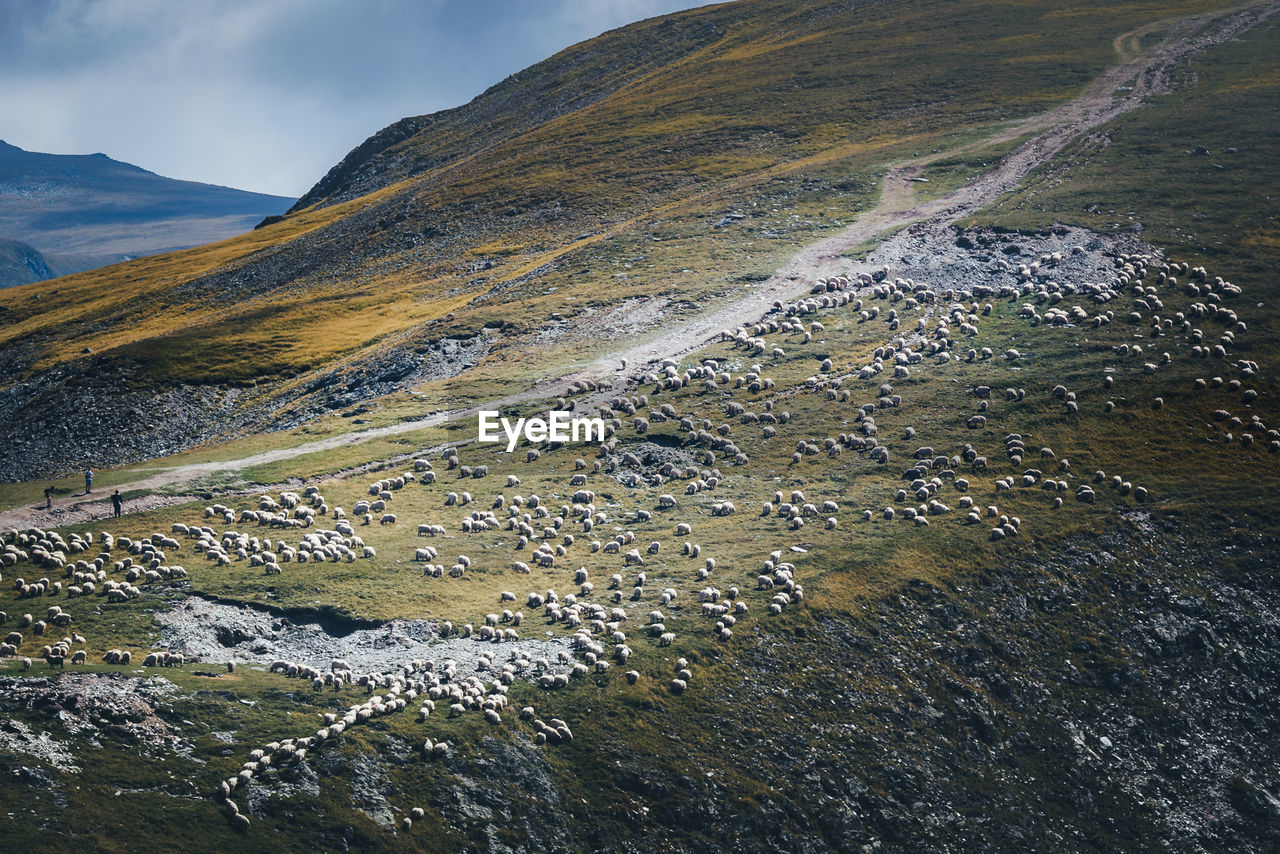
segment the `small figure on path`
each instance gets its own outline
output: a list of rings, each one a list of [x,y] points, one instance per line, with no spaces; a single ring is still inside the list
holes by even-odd
[[[55,485],[50,485],[44,490],[44,494],[46,501],[45,509],[48,510],[52,508],[51,500],[55,489]]]
[[[85,493],[90,494],[94,474],[91,469],[87,469],[84,474],[85,480]]]
[[[118,489],[112,493],[111,500],[115,518],[119,518],[121,516],[123,499]]]

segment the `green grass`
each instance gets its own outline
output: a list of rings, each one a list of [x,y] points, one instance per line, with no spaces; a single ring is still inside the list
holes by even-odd
[[[696,613],[697,562],[677,553],[680,539],[695,541],[719,561],[713,584],[739,586],[751,608],[734,627],[735,639],[818,631],[821,619],[850,616],[913,579],[948,585],[973,573],[1108,531],[1131,504],[1101,487],[1098,504],[1048,509],[1048,497],[1037,488],[994,493],[993,477],[1015,470],[997,453],[1004,430],[1023,432],[1031,447],[1049,443],[1085,476],[1096,467],[1120,471],[1153,491],[1156,512],[1184,513],[1209,501],[1231,503],[1239,478],[1255,471],[1266,452],[1205,443],[1204,414],[1220,400],[1180,395],[1198,366],[1183,358],[1152,378],[1133,363],[1118,364],[1116,389],[1136,403],[1104,418],[1096,382],[1114,344],[1132,339],[1133,329],[1118,323],[1090,335],[1085,347],[1074,330],[1040,329],[1033,339],[1016,301],[1000,303],[972,343],[1001,349],[1013,341],[1028,351],[1018,365],[952,363],[893,383],[907,404],[878,414],[882,440],[895,450],[893,464],[881,467],[850,451],[833,462],[819,456],[791,463],[794,442],[848,431],[856,405],[875,396],[878,382],[847,382],[853,400],[835,403],[803,384],[823,355],[843,367],[861,365],[886,333],[883,320],[859,324],[850,308],[821,312],[827,330],[809,345],[777,335],[789,355],[766,363],[776,389],[763,395],[693,389],[652,395],[650,407],[669,401],[682,413],[722,422],[724,404],[737,398],[758,411],[767,398],[794,416],[774,440],[735,419],[731,433],[753,459],[744,469],[724,465],[725,482],[713,493],[686,497],[676,484],[628,489],[599,474],[588,479],[620,525],[635,531],[639,543],[660,539],[665,550],[649,561],[647,588],[678,587],[682,597],[664,610],[678,642],[667,649],[637,631],[653,600],[634,606],[628,634],[643,681],[623,688],[619,667],[555,697],[521,687],[545,716],[564,715],[579,734],[572,746],[547,752],[562,797],[594,804],[617,794],[587,758],[602,747],[643,748],[654,761],[687,771],[697,765],[671,733],[689,733],[718,713],[713,694],[696,688],[678,701],[663,690],[678,654],[693,662],[699,686],[732,685],[740,652],[736,643],[722,644],[709,638],[710,621]],[[577,447],[549,450],[533,465],[489,447],[469,446],[460,451],[464,464],[490,464],[490,478],[461,480],[441,464],[437,484],[409,484],[392,500],[399,524],[357,528],[379,556],[351,564],[290,564],[282,576],[268,577],[242,563],[216,569],[181,548],[171,559],[188,563],[196,592],[287,608],[329,608],[365,618],[431,617],[476,622],[498,606],[496,590],[570,589],[572,567],[585,564],[600,586],[619,561],[589,553],[581,536],[566,560],[526,577],[510,574],[511,536],[507,533],[460,534],[457,523],[468,510],[443,505],[445,492],[470,488],[485,506],[511,472],[523,479],[518,491],[562,502]],[[993,460],[991,473],[972,476],[971,495],[1025,521],[1020,543],[991,543],[985,525],[960,526],[958,514],[936,518],[927,530],[897,522],[860,522],[859,511],[892,505],[911,446],[926,442],[948,454],[973,441]],[[230,700],[188,699],[174,713],[235,733],[238,746],[306,732],[313,712],[280,677],[246,671]],[[260,816],[250,835],[291,827],[299,814],[326,816],[294,839],[303,848],[342,825],[387,844],[403,844],[351,807],[347,778],[340,774],[323,779],[320,796],[300,795]],[[484,739],[529,737],[526,724],[493,731],[469,720],[433,720],[426,730],[403,715],[354,733],[324,759],[386,753],[393,738],[412,743],[426,732],[456,740],[461,758],[488,754]],[[138,601],[84,613],[76,601],[77,627],[98,645],[121,645],[142,652],[156,639],[151,614],[171,597],[149,591]],[[808,500],[839,499],[841,528],[828,532],[811,523],[798,533],[756,513],[762,497],[800,487]],[[751,589],[766,554],[777,547],[795,561],[808,605],[767,617],[767,596]],[[390,796],[402,811],[417,800],[432,805],[457,779],[433,774],[412,762],[392,765]],[[1028,388],[1029,398],[1015,405],[996,400],[988,414],[1000,426],[973,432],[963,426],[974,405],[965,389],[979,380]],[[465,552],[477,562],[463,579],[423,579],[411,550],[428,542],[440,548],[443,563]],[[114,529],[137,537],[175,521],[203,523],[202,504],[130,516]],[[163,775],[147,780],[109,751],[95,758],[103,788],[132,775],[135,784],[167,786]],[[369,474],[323,484],[327,501],[347,507],[366,495]],[[208,766],[185,773],[208,784],[234,769],[248,747],[224,757],[210,740]],[[1080,393],[1081,413],[1070,417],[1047,393],[1060,380]],[[749,804],[764,793],[744,775],[724,767],[724,782]],[[662,491],[677,492],[679,509],[636,523],[630,512],[654,507]],[[715,357],[739,372],[752,360],[724,344],[697,355]],[[654,424],[644,441],[680,447],[678,424]],[[425,541],[411,535],[420,520],[445,524],[450,533]],[[207,805],[192,803],[191,823],[226,825]],[[728,499],[739,506],[736,517],[711,517],[710,503]],[[199,677],[165,673],[184,692],[199,690]],[[1138,403],[1159,390],[1167,406],[1157,414]],[[694,524],[691,537],[672,537],[676,517]],[[240,689],[259,703],[247,719],[238,702]],[[1177,434],[1182,424],[1186,438],[1160,445],[1145,436]],[[1184,466],[1203,467],[1213,475],[1189,481]],[[910,423],[922,438],[904,443],[897,435]],[[872,681],[865,689],[893,696],[889,682]],[[138,842],[145,850],[155,830],[143,827]],[[1180,296],[1167,294],[1168,311],[1181,306]],[[624,427],[624,448],[640,440]],[[676,808],[659,796],[653,809]],[[526,632],[541,631],[532,614]],[[762,719],[782,712],[765,706]]]
[[[983,145],[983,137],[969,146],[963,147],[954,154],[944,154],[928,161],[923,167],[920,177],[927,178],[929,184],[915,186],[913,195],[921,201],[946,195],[981,176],[991,169],[999,160],[1035,135],[1035,131],[1029,131],[1011,139]]]
[[[383,189],[359,199],[292,215],[286,221],[214,246],[124,264],[64,280],[38,302],[22,287],[0,294],[8,323],[0,342],[31,341],[37,354],[18,371],[78,360],[85,345],[95,350],[95,372],[115,369],[148,388],[203,381],[250,388],[252,402],[288,401],[303,383],[403,339],[418,343],[492,323],[505,325],[496,348],[462,383],[529,381],[522,338],[560,311],[570,318],[607,283],[612,297],[668,295],[699,305],[726,296],[738,275],[771,273],[793,253],[874,202],[883,165],[912,150],[927,153],[975,144],[984,131],[1068,100],[1112,60],[1111,39],[1149,20],[1219,6],[1210,2],[1108,4],[1082,1],[1068,7],[1005,6],[996,11],[920,3],[848,11],[822,2],[744,3],[704,8],[610,33],[558,56],[495,89],[487,98],[524,100],[522,86],[549,87],[548,98],[572,101],[599,90],[605,95],[562,115],[547,107],[515,112],[458,110],[388,150]],[[932,193],[967,180],[983,160],[942,162]],[[708,228],[724,211],[749,208],[751,218],[721,231]],[[580,344],[582,357],[603,355],[606,337]],[[481,156],[469,147],[477,137],[494,140]],[[472,270],[477,257],[495,263],[488,271]],[[433,407],[451,402],[427,388]]]
[[[1280,191],[1273,164],[1276,110],[1280,108],[1276,26],[1267,23],[1242,35],[1238,42],[1211,49],[1175,71],[1173,92],[1154,98],[1151,105],[1116,119],[1034,172],[1017,191],[970,219],[970,223],[1039,230],[1057,222],[1081,225],[1102,233],[1126,232],[1141,224],[1140,236],[1195,264],[1211,265],[1229,279],[1257,276],[1272,268],[1278,253],[1276,214],[1257,204]],[[1193,154],[1197,146],[1209,150],[1209,155]]]
[[[902,380],[845,381],[852,399],[837,402],[804,384],[826,356],[841,370],[864,364],[889,334],[882,318],[860,324],[851,308],[820,311],[826,330],[804,345],[797,336],[767,335],[787,356],[757,358],[719,343],[684,361],[716,358],[736,375],[758,360],[777,386],[770,392],[684,390],[651,394],[646,411],[669,401],[680,413],[731,425],[731,435],[752,458],[746,467],[718,461],[724,477],[716,491],[687,497],[682,481],[629,488],[601,473],[587,478],[612,520],[592,532],[605,540],[619,528],[664,545],[647,567],[647,594],[625,625],[640,683],[626,686],[619,666],[553,694],[518,683],[502,727],[436,713],[424,726],[409,713],[381,719],[317,753],[320,792],[272,802],[245,839],[232,836],[214,801],[187,798],[186,779],[202,791],[236,768],[253,745],[314,730],[318,715],[338,704],[279,676],[243,668],[232,678],[195,677],[192,666],[161,676],[177,687],[167,715],[191,742],[193,754],[139,762],[128,744],[82,751],[86,773],[62,776],[66,806],[44,791],[21,790],[25,805],[61,831],[112,849],[115,804],[141,816],[130,848],[325,848],[342,835],[355,847],[456,850],[485,844],[485,822],[459,820],[452,794],[492,779],[496,746],[525,751],[533,730],[513,713],[525,702],[571,723],[574,742],[534,753],[526,764],[543,763],[564,812],[592,847],[643,828],[676,828],[690,799],[714,801],[730,819],[787,804],[819,828],[823,805],[812,794],[855,800],[819,769],[800,767],[804,740],[852,755],[867,797],[880,794],[889,745],[924,742],[932,727],[915,696],[949,699],[971,692],[1001,711],[996,727],[1048,746],[1064,736],[1033,707],[999,701],[992,682],[953,664],[913,673],[833,638],[889,633],[950,650],[961,628],[926,622],[949,608],[963,612],[967,588],[1007,582],[1022,593],[1065,588],[1064,555],[1106,546],[1119,554],[1115,568],[1082,579],[1076,610],[1030,612],[1021,653],[1040,662],[1071,660],[1086,682],[1060,689],[1099,709],[1112,709],[1103,679],[1130,666],[1106,601],[1145,579],[1150,566],[1209,560],[1224,568],[1261,559],[1214,546],[1274,536],[1278,479],[1265,440],[1242,448],[1210,414],[1215,408],[1275,420],[1275,241],[1267,116],[1276,115],[1276,27],[1208,52],[1193,68],[1199,80],[1108,126],[1110,146],[1077,146],[973,222],[1040,230],[1060,220],[1120,231],[1133,209],[1146,238],[1245,287],[1245,296],[1227,301],[1249,325],[1232,350],[1261,364],[1258,401],[1247,407],[1238,391],[1192,389],[1197,376],[1236,376],[1222,360],[1197,360],[1180,330],[1152,340],[1146,326],[1123,323],[1132,297],[1115,300],[1116,322],[1100,329],[1033,327],[1017,313],[1024,299],[1000,300],[965,346],[1020,347],[1023,360],[929,366]],[[329,608],[364,618],[436,618],[475,623],[499,607],[498,591],[573,590],[572,569],[586,565],[600,595],[621,560],[591,551],[582,533],[554,568],[516,576],[511,532],[461,533],[460,520],[474,508],[446,507],[445,494],[469,488],[483,510],[496,494],[540,494],[553,509],[566,502],[575,457],[594,459],[589,448],[548,449],[534,465],[486,446],[464,445],[462,463],[490,465],[488,479],[463,481],[436,459],[437,484],[409,483],[391,502],[397,525],[356,527],[378,556],[348,564],[291,564],[271,578],[241,562],[215,569],[184,545],[172,559],[189,567],[193,591],[284,608]],[[565,280],[581,256],[663,271],[717,269],[732,229],[773,227],[797,213],[794,241],[821,233],[817,211],[847,215],[874,188],[874,169],[859,173],[855,187],[832,192],[839,161],[774,179],[777,208],[717,232],[691,211],[671,209],[631,233],[567,253],[575,261],[526,290]],[[967,527],[949,482],[940,497],[954,509],[922,529],[882,519],[919,444],[953,455],[969,441],[990,459],[990,471],[970,475],[969,496],[1024,521],[1017,540],[992,542],[988,522]],[[293,473],[311,478],[475,435],[473,421],[255,467],[239,474],[248,483],[279,483]],[[523,347],[510,343],[491,355],[483,386],[461,377],[433,384],[426,398],[396,398],[370,417],[386,423],[443,401],[485,397],[529,382],[591,352],[580,344],[536,367],[517,361]],[[82,598],[65,603],[95,651],[117,645],[143,652],[157,639],[153,613],[179,594],[145,585],[141,599],[116,606]],[[991,804],[1016,781],[1063,779],[1061,754],[1007,746],[996,764],[949,752],[938,773],[962,777]],[[796,444],[852,431],[856,406],[875,399],[881,381],[891,382],[905,405],[876,413],[880,440],[892,449],[892,463],[881,467],[855,452],[790,460]],[[1102,469],[1151,490],[1148,506],[1098,485],[1098,502],[1052,508],[1039,486],[996,492],[994,479],[1033,466],[1077,484]],[[389,833],[359,811],[350,782],[360,756],[378,757],[397,816],[420,804],[429,816],[412,835]],[[760,501],[800,488],[808,501],[839,500],[840,528],[828,532],[814,519],[797,533],[759,512]],[[772,618],[754,580],[774,548],[795,563],[806,601]],[[694,595],[704,585],[738,586],[748,606],[728,644],[715,641]],[[522,780],[503,782],[501,837],[514,843],[549,794]],[[1129,820],[1097,821],[1102,845],[1133,847],[1142,809],[1109,785],[1104,813]],[[182,460],[213,459],[332,434],[344,422],[337,418],[307,429],[187,453]],[[202,524],[204,502],[129,516],[111,529],[138,537],[177,521]],[[406,463],[320,483],[329,504],[350,508],[372,480],[411,467]],[[730,400],[761,413],[766,399],[794,416],[773,438],[724,414]],[[638,629],[665,585],[681,590],[675,605],[662,607],[678,639],[664,648]],[[463,578],[424,579],[412,551],[430,543],[446,566],[464,552],[476,562]],[[426,736],[448,738],[458,750],[447,764],[390,758]],[[1239,171],[1187,169],[1206,160],[1181,153],[1193,144],[1239,147]],[[679,450],[685,440],[676,422],[657,423],[641,438],[624,421],[621,451],[645,441]],[[964,427],[977,402],[966,390],[981,381],[996,388],[985,430]],[[665,690],[679,655],[693,663],[694,686],[678,699]],[[563,310],[566,295],[599,300],[582,285],[539,296],[538,310]],[[679,554],[686,539],[719,562],[710,581],[695,578],[701,562]],[[1147,722],[1177,719],[1149,691],[1133,701]],[[1015,468],[1000,448],[1006,432],[1021,432],[1031,453]],[[1179,288],[1161,288],[1162,317],[1188,310],[1193,300]],[[44,608],[4,586],[0,606],[11,614]],[[1197,198],[1194,238],[1174,209],[1189,191]],[[1049,392],[1059,382],[1078,393],[1079,412],[1071,415]],[[528,611],[521,635],[567,634]],[[665,491],[677,495],[678,509],[635,521]],[[942,163],[949,180],[962,180],[975,161],[968,155]],[[1035,453],[1043,445],[1073,464],[1069,476]],[[1122,361],[1111,348],[1137,340],[1148,355]],[[866,304],[898,309],[908,329],[923,312],[869,298]],[[762,674],[762,659],[786,673],[786,694]],[[61,726],[24,710],[15,716],[71,739]],[[1148,376],[1141,363],[1166,349],[1174,361]],[[696,285],[715,295],[743,283],[727,277]],[[446,525],[443,537],[416,538],[421,521]],[[1026,400],[1008,403],[997,392],[1007,386],[1026,388]],[[734,501],[735,516],[712,517],[711,503]],[[33,842],[35,831],[22,824],[13,830],[19,844]],[[157,812],[183,823],[168,836]],[[1213,342],[1222,324],[1196,321]],[[675,537],[675,520],[692,523],[692,535]],[[216,740],[213,731],[233,731],[234,747]],[[241,482],[211,480],[200,485],[213,491]],[[1196,566],[1187,565],[1184,583],[1194,593]],[[1095,202],[1126,217],[1084,211]],[[628,278],[620,291],[645,293]],[[988,614],[960,617],[981,626]],[[1116,385],[1100,385],[1109,367]]]

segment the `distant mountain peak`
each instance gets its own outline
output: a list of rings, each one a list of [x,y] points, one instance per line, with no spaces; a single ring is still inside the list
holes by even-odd
[[[42,254],[55,274],[64,274],[115,262],[122,257],[137,257],[219,241],[249,231],[266,217],[285,213],[293,199],[165,177],[102,153],[68,155],[31,152],[0,140],[0,236],[28,244]],[[24,280],[25,274],[0,276],[0,288]],[[10,264],[12,270],[26,269]]]

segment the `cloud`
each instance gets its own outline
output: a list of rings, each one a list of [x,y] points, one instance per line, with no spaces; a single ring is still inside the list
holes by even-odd
[[[702,4],[688,0],[559,0],[531,3],[490,0],[370,0],[358,4],[333,0],[213,0],[181,4],[160,0],[15,0],[0,5],[0,138],[30,150],[75,153],[103,152],[165,175],[293,196],[301,195],[350,149],[394,120],[463,104],[492,84],[572,44],[633,21]]]

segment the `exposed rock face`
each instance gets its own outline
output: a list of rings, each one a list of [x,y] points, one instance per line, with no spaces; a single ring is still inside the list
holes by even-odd
[[[180,385],[170,388],[142,388],[127,368],[88,356],[74,365],[41,372],[24,382],[0,390],[0,441],[8,450],[0,460],[0,482],[62,475],[88,466],[103,467],[168,455],[211,439],[229,438],[256,431],[286,429],[335,411],[354,416],[361,414],[361,405],[378,397],[432,380],[453,376],[473,367],[488,353],[498,335],[494,330],[483,330],[470,337],[422,341],[412,336],[360,361],[323,374],[306,385],[283,394],[273,394],[270,382],[259,388],[230,385]]]
[[[164,680],[139,679],[123,674],[66,673],[56,679],[34,678],[26,679],[0,678],[0,710],[30,710],[54,717],[70,732],[89,736],[104,735],[139,744],[175,746],[175,731],[156,711],[175,690],[174,685]],[[23,739],[4,735],[9,747],[22,752],[34,752],[20,745]],[[35,755],[48,759],[58,751],[51,748],[52,752],[35,750]],[[10,733],[23,737],[22,729],[11,729]]]
[[[343,658],[358,672],[391,671],[413,658],[454,660],[463,672],[474,672],[485,645],[457,637],[441,638],[435,620],[395,620],[383,623],[339,617],[330,613],[284,614],[277,610],[217,602],[191,595],[173,607],[156,613],[156,620],[162,627],[165,647],[185,654],[189,659],[217,662],[236,660],[263,665],[280,658],[327,670],[332,659]],[[506,644],[506,650],[523,649],[534,658],[546,656],[553,659],[570,645],[564,638],[529,638]]]
[[[103,467],[166,455],[225,433],[228,421],[234,426],[241,389],[185,385],[161,391],[133,388],[127,377],[119,373],[101,373],[92,385],[64,383],[65,374],[61,370],[0,391],[0,440],[8,450],[0,464],[0,481],[13,481],[61,474],[88,466]]]
[[[514,854],[577,849],[571,815],[564,802],[545,752],[527,742],[486,737],[483,741],[483,757],[458,762],[453,770],[457,779],[440,811],[452,825],[486,850]],[[503,786],[492,785],[494,780],[503,780]],[[539,804],[539,809],[529,810],[529,804]]]
[[[617,850],[679,842],[685,850],[875,851],[1027,850],[1041,844],[1057,850],[1174,848],[1264,852],[1280,845],[1280,779],[1272,773],[1280,748],[1251,734],[1274,726],[1280,679],[1280,601],[1255,550],[1255,558],[1200,574],[1209,559],[1167,522],[1155,534],[1166,556],[1151,558],[1138,544],[1154,535],[1125,531],[1085,550],[1072,546],[944,588],[919,581],[891,593],[861,618],[815,612],[807,628],[757,638],[752,648],[706,702],[708,711],[681,725],[682,732],[705,727],[704,739],[667,747],[660,760],[616,745],[615,787],[654,808],[623,844],[609,837],[619,825],[586,831],[586,847]],[[734,770],[749,775],[758,794],[748,808],[738,803]]]

